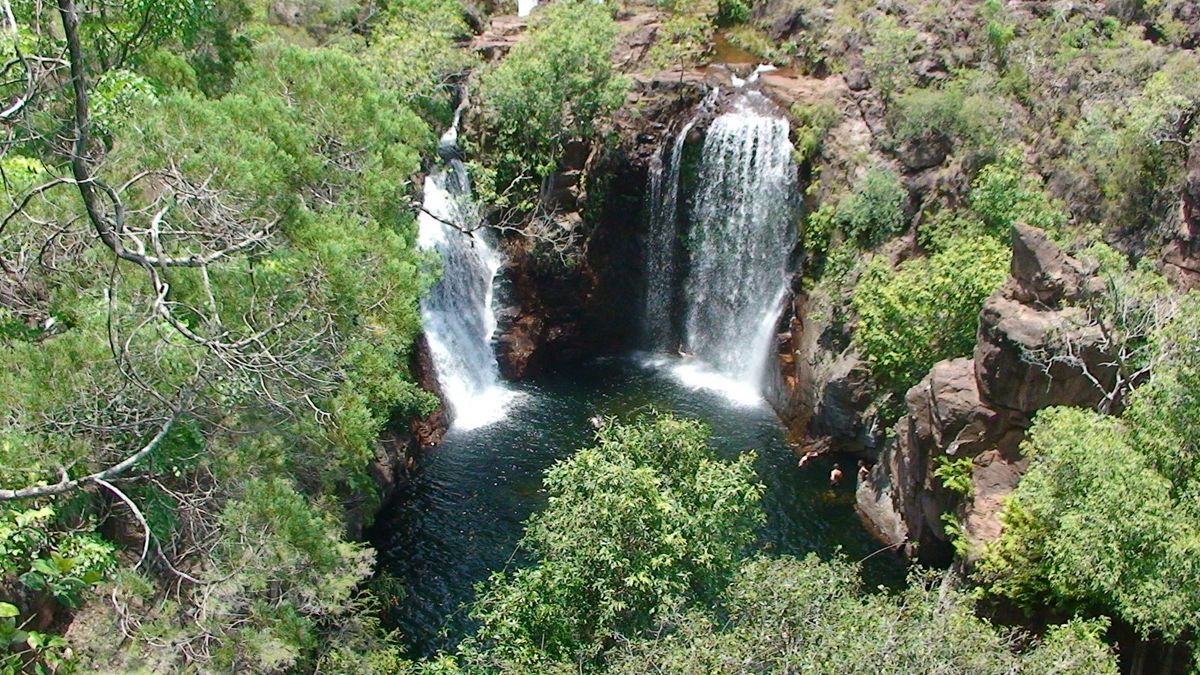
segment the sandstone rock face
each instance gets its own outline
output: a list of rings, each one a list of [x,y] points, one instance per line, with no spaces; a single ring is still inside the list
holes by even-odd
[[[471,47],[476,51],[487,61],[495,61],[504,57],[519,40],[523,37],[528,25],[525,18],[513,16],[500,16],[493,19],[489,27],[473,39]]]
[[[1163,255],[1163,272],[1175,285],[1183,290],[1190,290],[1200,288],[1200,146],[1193,146],[1189,153],[1187,179],[1181,205],[1180,222],[1179,228],[1175,236],[1166,246]],[[1196,13],[1200,15],[1200,9],[1196,9]]]
[[[1013,255],[1007,295],[1017,302],[1048,307],[1057,307],[1065,300],[1078,299],[1081,295],[1088,270],[1076,260],[1065,255],[1044,231],[1018,223],[1013,229]]]
[[[1103,398],[1100,389],[1077,368],[1060,362],[1047,369],[1035,359],[1060,353],[1065,336],[1101,384],[1109,384],[1115,374],[1099,365],[1112,359],[1104,350],[1098,331],[1085,323],[1082,309],[1071,304],[1097,288],[1086,266],[1064,254],[1041,230],[1019,225],[1013,229],[1014,252],[1009,279],[984,305],[974,357],[939,362],[905,397],[906,414],[896,426],[894,440],[885,447],[878,462],[858,492],[859,510],[886,542],[898,546],[928,562],[947,562],[953,553],[942,523],[943,514],[955,512],[975,553],[979,543],[993,540],[1000,532],[998,516],[1003,500],[1015,487],[1029,462],[1020,453],[1020,444],[1036,410],[1055,405],[1094,406]],[[942,458],[971,457],[972,491],[968,498],[946,491],[934,472]]]
[[[1094,367],[1089,368],[1108,387],[1115,381],[1116,368],[1100,366],[1111,358],[1101,346],[1103,338],[1098,328],[1086,325],[1084,310],[1072,307],[1061,310],[1042,311],[1007,298],[994,296],[987,301],[980,315],[980,327],[975,353],[976,374],[982,394],[995,405],[1028,414],[1052,405],[1093,406],[1100,402],[1104,393],[1075,367],[1062,362],[1054,362],[1048,367],[1030,360],[1033,354],[1055,354],[1065,338],[1077,345],[1078,356]]]
[[[839,355],[825,372],[814,414],[809,426],[810,436],[827,438],[829,445],[843,450],[852,449],[873,448],[875,444],[870,432],[870,423],[866,416],[875,392],[868,368],[855,352],[847,351]]]
[[[972,496],[962,507],[961,523],[970,542],[993,542],[1001,535],[1001,524],[998,517],[1003,507],[1003,500],[1013,491],[1029,465],[1029,460],[1018,453],[992,449],[982,453],[974,459],[972,474]],[[976,560],[981,548],[971,545],[966,563],[971,564]]]

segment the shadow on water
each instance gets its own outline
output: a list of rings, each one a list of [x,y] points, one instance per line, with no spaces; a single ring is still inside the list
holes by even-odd
[[[827,557],[839,549],[851,560],[861,560],[879,549],[854,512],[853,460],[847,457],[818,460],[802,470],[786,443],[781,426],[772,411],[765,406],[732,406],[716,393],[685,388],[665,372],[644,368],[628,357],[599,360],[515,386],[527,394],[505,419],[485,428],[450,432],[441,445],[428,452],[408,486],[379,513],[371,539],[380,552],[381,568],[403,582],[406,593],[390,617],[409,642],[413,655],[423,656],[452,646],[472,629],[463,606],[473,600],[475,585],[486,580],[491,572],[525,562],[515,550],[525,519],[546,503],[540,480],[547,467],[593,441],[590,417],[597,414],[627,420],[643,412],[658,410],[705,421],[712,431],[712,447],[722,456],[731,457],[750,448],[758,452],[758,475],[767,488],[763,503],[769,519],[762,533],[762,549],[770,553],[802,556],[812,551]],[[895,556],[885,551],[864,563],[865,583],[894,585],[903,580],[904,568]],[[849,480],[834,490],[828,487],[827,477],[834,460],[841,462]]]

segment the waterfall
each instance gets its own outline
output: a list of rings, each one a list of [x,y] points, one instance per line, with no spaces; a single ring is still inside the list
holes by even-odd
[[[492,246],[471,197],[466,167],[456,156],[457,127],[453,126],[442,138],[438,151],[446,158],[445,166],[425,179],[423,209],[419,216],[418,246],[424,250],[436,251],[441,261],[442,277],[421,302],[421,316],[439,386],[448,405],[452,427],[466,429],[479,427],[501,419],[514,394],[502,384],[491,341],[496,325],[493,307],[493,283],[502,260]]]
[[[538,5],[538,0],[518,0],[517,4],[519,17],[523,17],[528,16],[533,9]]]
[[[682,374],[701,386],[718,389],[736,399],[757,399],[762,389],[777,319],[790,282],[789,259],[798,239],[793,217],[797,196],[797,177],[786,119],[756,111],[762,97],[755,94],[738,97],[733,110],[716,118],[705,137],[697,191],[693,199],[689,240],[690,265],[686,282],[685,347],[698,363],[686,364]]]
[[[677,261],[678,208],[682,151],[688,134],[695,124],[693,120],[686,123],[674,139],[669,155],[664,157],[667,145],[660,146],[651,163],[649,194],[649,226],[644,249],[646,253],[645,258],[646,288],[642,330],[644,346],[655,351],[673,350],[672,310]]]

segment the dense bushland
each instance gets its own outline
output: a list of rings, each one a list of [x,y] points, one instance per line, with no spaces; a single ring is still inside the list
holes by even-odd
[[[862,589],[857,565],[843,560],[798,559],[757,555],[748,547],[763,516],[758,504],[762,489],[755,481],[749,452],[732,461],[719,461],[705,445],[707,432],[699,423],[668,417],[651,417],[628,424],[609,422],[597,434],[597,443],[552,467],[545,478],[551,504],[531,520],[522,545],[537,557],[532,567],[494,575],[474,609],[482,627],[453,654],[428,667],[434,672],[543,672],[676,673],[815,672],[1116,673],[1115,659],[1101,641],[1104,624],[1076,619],[1050,630],[1042,641],[997,629],[975,615],[969,594],[956,589],[953,578],[915,572],[907,589],[897,592]]]

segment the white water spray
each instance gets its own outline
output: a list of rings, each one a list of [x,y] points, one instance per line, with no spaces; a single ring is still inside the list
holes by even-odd
[[[455,157],[457,128],[457,123],[442,137],[439,150],[448,157],[445,167],[425,179],[423,209],[419,216],[418,247],[437,251],[442,265],[442,277],[421,302],[421,315],[439,385],[448,405],[452,428],[476,428],[501,419],[516,394],[502,384],[491,342],[496,326],[493,299],[494,280],[502,261],[490,242],[471,197],[466,167]]]
[[[643,319],[643,342],[646,347],[658,351],[674,348],[671,321],[678,253],[677,244],[680,178],[680,167],[684,143],[696,121],[686,123],[676,136],[668,154],[664,144],[654,156],[650,169],[649,204],[649,224],[645,245],[646,292]]]
[[[789,257],[797,241],[795,214],[797,178],[787,120],[756,111],[756,93],[738,98],[732,111],[718,117],[708,131],[703,149],[701,170],[691,215],[689,272],[684,287],[686,300],[685,349],[693,357],[675,369],[680,379],[693,386],[719,390],[737,403],[757,399],[762,390],[775,327],[790,281]]]

